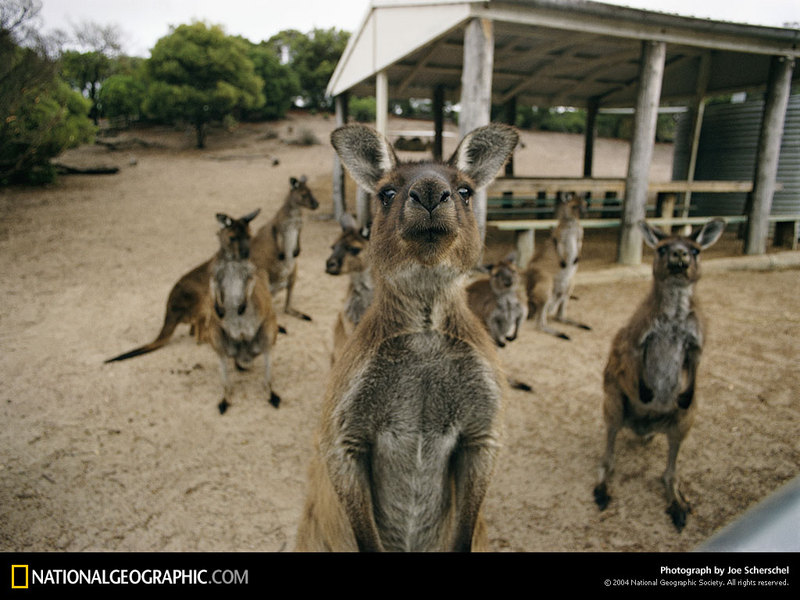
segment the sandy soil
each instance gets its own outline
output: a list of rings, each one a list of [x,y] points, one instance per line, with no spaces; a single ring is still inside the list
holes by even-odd
[[[193,150],[193,132],[168,129],[130,132],[125,135],[159,143],[112,152],[100,145],[73,151],[61,158],[64,163],[118,165],[120,173],[107,176],[66,176],[49,188],[0,190],[0,376],[0,551],[290,551],[303,498],[312,437],[329,368],[334,319],[344,297],[347,280],[324,274],[324,262],[339,226],[331,219],[331,120],[295,115],[283,122],[212,132],[206,151]],[[796,374],[800,334],[800,281],[797,270],[710,272],[698,286],[712,325],[700,372],[698,421],[682,450],[680,468],[694,511],[681,535],[670,524],[659,478],[665,462],[666,441],[658,437],[645,449],[630,434],[621,435],[612,505],[602,514],[594,505],[591,492],[603,441],[601,375],[610,340],[650,285],[644,280],[578,285],[571,314],[593,326],[593,331],[574,331],[571,343],[540,334],[528,322],[519,339],[500,354],[509,373],[534,385],[534,393],[510,392],[506,447],[485,505],[493,551],[686,551],[800,472],[800,385]],[[182,326],[168,346],[153,354],[106,366],[102,360],[152,339],[160,328],[167,294],[178,277],[215,253],[216,211],[239,216],[260,207],[256,227],[278,208],[288,189],[289,177],[306,174],[322,206],[306,216],[295,305],[314,317],[311,323],[280,315],[288,334],[280,337],[273,362],[275,387],[284,400],[277,411],[262,398],[259,372],[236,374],[233,407],[222,417],[216,407],[221,392],[217,361],[210,347],[196,345]],[[582,150],[580,136],[526,134],[515,164],[520,175],[580,175]],[[610,234],[588,232],[582,271],[612,268],[615,242]],[[596,175],[625,176],[627,144],[601,139],[596,149]],[[653,177],[670,178],[671,147],[657,147]],[[739,254],[741,245],[730,233],[707,258]],[[322,142],[309,147],[287,143],[308,130]],[[492,235],[487,257],[505,252],[508,240]],[[421,124],[397,122],[389,127],[419,129]]]

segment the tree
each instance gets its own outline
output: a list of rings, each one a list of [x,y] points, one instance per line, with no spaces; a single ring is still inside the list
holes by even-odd
[[[263,80],[256,75],[252,60],[248,57],[246,44],[242,40],[226,35],[219,26],[208,26],[202,22],[174,27],[170,34],[158,40],[146,65],[151,82],[143,109],[153,117],[172,122],[187,120],[194,125],[197,136],[197,148],[204,148],[208,123],[221,119],[238,111],[256,109],[264,104]]]
[[[99,105],[103,115],[109,117],[124,117],[126,127],[140,114],[146,93],[146,85],[142,79],[134,75],[117,74],[107,78],[99,92]]]
[[[281,63],[280,59],[274,47],[264,41],[257,45],[245,40],[248,46],[248,56],[252,60],[256,74],[261,77],[264,83],[262,90],[265,100],[264,106],[247,112],[246,117],[255,120],[271,120],[283,118],[292,106],[294,98],[300,94],[299,78],[290,67]]]
[[[331,100],[326,95],[327,85],[346,46],[350,36],[349,32],[333,28],[329,29],[314,29],[308,36],[296,30],[286,30],[278,33],[266,42],[274,47],[280,56],[286,56],[290,67],[297,74],[300,85],[300,94],[303,103],[307,108],[329,110],[331,106]]]
[[[94,130],[87,116],[88,102],[58,77],[55,64],[47,55],[43,46],[26,47],[19,45],[14,36],[15,32],[28,43],[39,43],[35,38],[27,37],[26,25],[38,10],[34,3],[23,1],[0,5],[0,183],[5,184],[16,182],[45,182],[54,179],[55,171],[49,160],[66,149],[91,140]]]
[[[90,116],[97,126],[100,117],[99,98],[99,91],[105,80],[114,73],[115,58],[120,54],[121,49],[119,28],[114,25],[104,26],[90,22],[75,26],[70,43],[81,50],[64,50],[61,59],[61,75],[73,88],[86,95],[91,101]]]

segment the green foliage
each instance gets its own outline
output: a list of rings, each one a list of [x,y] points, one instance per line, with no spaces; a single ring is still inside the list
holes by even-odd
[[[99,105],[103,115],[109,117],[123,117],[126,125],[139,116],[146,94],[146,85],[141,78],[134,75],[125,75],[120,74],[111,76],[104,82],[99,94]]]
[[[292,69],[282,63],[273,45],[263,42],[257,45],[246,41],[248,48],[248,55],[254,65],[255,72],[264,82],[262,92],[266,100],[262,107],[247,111],[245,117],[251,120],[273,120],[283,118],[292,106],[294,98],[300,94],[300,88],[299,79]]]
[[[264,81],[257,75],[246,44],[243,40],[226,35],[220,27],[196,23],[174,28],[170,34],[158,40],[147,63],[147,72],[151,82],[143,108],[150,117],[170,122],[186,120],[194,124],[197,134],[197,147],[204,148],[207,123],[221,121],[226,115],[260,108],[265,102],[263,91]]]
[[[348,112],[351,117],[358,122],[374,122],[376,118],[376,99],[373,97],[359,98],[351,96],[348,101]]]
[[[95,130],[87,116],[91,103],[55,75],[55,67],[47,58],[32,49],[19,47],[12,40],[8,31],[0,30],[0,108],[0,183],[5,184],[21,182],[40,183],[52,181],[56,173],[49,160],[68,148],[91,141]]]
[[[60,61],[61,65],[61,76],[66,81],[76,90],[88,96],[91,102],[89,114],[97,125],[99,117],[98,98],[98,91],[103,81],[111,74],[112,62],[110,58],[99,52],[93,51],[83,53],[71,50],[63,53]]]
[[[268,40],[267,44],[273,47],[279,56],[288,56],[288,65],[298,78],[300,89],[299,95],[304,106],[313,110],[331,110],[331,101],[325,94],[327,85],[344,50],[350,36],[350,32],[332,29],[315,29],[307,35],[303,34],[296,30],[284,30]]]

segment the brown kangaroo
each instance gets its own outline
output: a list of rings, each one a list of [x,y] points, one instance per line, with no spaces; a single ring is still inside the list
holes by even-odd
[[[697,370],[705,338],[705,320],[695,298],[695,285],[700,277],[699,254],[718,240],[724,229],[724,221],[715,218],[689,237],[671,236],[641,221],[645,243],[656,250],[653,265],[653,286],[628,323],[615,335],[604,374],[604,393],[603,413],[607,434],[605,453],[599,472],[599,482],[594,490],[595,500],[601,510],[606,508],[610,500],[608,482],[614,466],[614,451],[616,436],[621,428],[626,427],[648,440],[657,433],[664,433],[668,441],[667,465],[662,477],[666,490],[668,512],[678,532],[684,528],[690,507],[679,489],[676,462],[681,443],[691,427],[696,409],[695,390]]]
[[[332,363],[339,356],[346,340],[350,337],[372,301],[374,293],[374,286],[369,266],[366,259],[367,250],[369,242],[367,230],[361,230],[352,215],[345,213],[341,219],[342,232],[332,246],[332,252],[326,262],[326,273],[333,275],[349,274],[350,280],[344,307],[338,314],[334,330],[334,344],[332,356]]]
[[[521,277],[515,262],[517,257],[513,253],[497,262],[484,266],[482,270],[487,271],[490,276],[477,279],[468,285],[466,289],[469,307],[484,325],[497,346],[502,348],[516,339],[527,315],[527,300],[521,287]],[[525,391],[532,391],[532,387],[528,384],[517,380],[509,376],[508,381],[511,387]]]
[[[256,266],[267,273],[272,297],[282,290],[286,290],[284,309],[286,314],[310,321],[311,317],[291,307],[292,295],[297,276],[297,258],[301,251],[300,238],[303,223],[302,208],[314,210],[318,207],[318,203],[306,182],[306,177],[302,175],[300,179],[290,178],[290,190],[283,204],[270,221],[259,229],[253,237],[251,245],[251,257]]]
[[[488,541],[481,509],[494,470],[501,441],[505,383],[491,338],[467,305],[464,282],[483,250],[478,226],[470,204],[474,191],[490,183],[512,152],[519,136],[511,127],[493,124],[467,133],[449,162],[400,163],[388,141],[375,131],[357,124],[335,129],[330,139],[340,158],[358,184],[375,195],[375,214],[370,233],[369,258],[375,283],[375,298],[331,370],[311,467],[309,491],[297,533],[297,551],[463,551],[486,549]]]
[[[211,263],[217,258],[248,258],[250,251],[250,237],[249,223],[259,214],[260,208],[238,219],[234,219],[218,212],[216,217],[220,227],[217,233],[220,247],[216,255],[182,276],[173,287],[168,297],[164,322],[161,330],[155,340],[145,345],[106,360],[105,363],[124,360],[154,351],[162,347],[168,342],[178,325],[184,323],[190,324],[191,330],[199,343],[204,339],[204,324],[203,309],[209,288]]]
[[[275,344],[278,331],[277,319],[273,310],[268,280],[264,272],[256,267],[249,258],[229,256],[217,256],[211,263],[209,291],[204,305],[205,337],[219,357],[224,396],[218,406],[220,413],[224,414],[230,405],[232,389],[229,374],[229,365],[232,361],[239,370],[248,370],[257,356],[263,355],[265,363],[264,384],[270,404],[277,408],[281,399],[273,392],[271,381],[271,350]]]
[[[524,275],[528,301],[528,318],[535,318],[537,328],[541,331],[569,341],[569,336],[549,326],[547,321],[552,315],[558,322],[589,330],[589,326],[567,318],[565,313],[570,296],[582,249],[583,231],[580,221],[586,210],[586,201],[582,198],[570,194],[558,200],[556,207],[556,217],[559,222],[546,243],[534,254],[525,271]]]

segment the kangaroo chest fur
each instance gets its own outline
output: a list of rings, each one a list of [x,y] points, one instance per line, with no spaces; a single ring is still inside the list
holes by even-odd
[[[371,476],[375,519],[386,550],[405,551],[436,550],[433,546],[441,537],[441,529],[451,524],[453,497],[454,457],[464,446],[489,435],[500,400],[500,390],[489,364],[468,344],[433,330],[397,335],[384,341],[356,379],[344,399],[354,420],[345,425],[344,437],[357,437],[367,450],[368,469]]]
[[[523,312],[523,308],[515,290],[511,290],[498,295],[496,298],[496,306],[492,313],[491,317],[496,323],[501,333],[509,336],[513,334],[516,326],[517,320]]]
[[[698,351],[702,345],[702,334],[701,325],[691,305],[692,288],[688,287],[668,291],[661,299],[660,307],[649,327],[641,336],[642,367],[640,395],[635,412],[646,421],[650,419],[657,421],[667,419],[679,410],[678,399],[681,392],[685,391],[689,383],[687,379],[687,356],[689,352]]]
[[[302,224],[302,216],[297,208],[297,214],[292,213],[283,221],[276,226],[276,239],[278,246],[278,260],[271,265],[270,290],[273,294],[287,287],[289,277],[295,268],[296,260],[300,250],[299,241]]]

